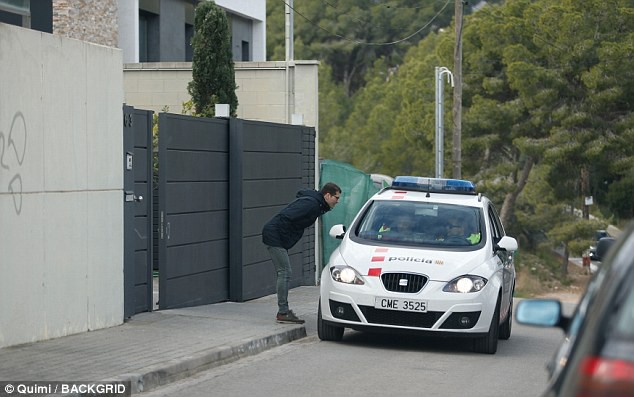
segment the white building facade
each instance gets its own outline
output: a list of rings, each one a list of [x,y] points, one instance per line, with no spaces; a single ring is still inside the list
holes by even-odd
[[[158,62],[187,62],[192,60],[191,39],[194,33],[194,9],[202,0],[0,0],[0,23],[6,23],[102,45],[120,48],[123,52],[123,63]],[[235,61],[251,61],[260,62],[266,60],[266,0],[215,0],[216,4],[225,10],[231,27],[232,47]]]
[[[181,0],[118,0],[118,11],[119,29],[118,45],[123,51],[123,63],[166,62],[183,62],[192,60],[191,39],[194,33],[194,8],[201,1]],[[232,47],[235,61],[264,61],[266,57],[266,0],[215,0],[216,4],[225,10],[231,27]]]

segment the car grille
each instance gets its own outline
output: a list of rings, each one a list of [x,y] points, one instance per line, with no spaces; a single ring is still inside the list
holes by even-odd
[[[376,324],[402,326],[421,328],[430,328],[443,316],[444,312],[434,312],[420,313],[377,309],[371,306],[367,306],[359,305],[359,308],[369,324]],[[452,313],[443,323],[439,329],[469,329],[474,327],[480,317],[481,311],[473,312],[460,312]],[[333,316],[339,319],[357,322],[362,322],[357,316],[351,304],[329,300],[330,309]]]
[[[444,313],[442,312],[435,312],[419,313],[377,309],[370,306],[359,306],[363,314],[368,322],[371,323],[389,325],[406,326],[422,328],[431,328],[436,322]]]
[[[382,283],[387,290],[392,292],[407,293],[418,293],[428,281],[427,277],[419,274],[403,273],[383,273],[381,276]]]

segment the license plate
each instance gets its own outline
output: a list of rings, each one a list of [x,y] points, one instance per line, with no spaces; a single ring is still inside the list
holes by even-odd
[[[427,301],[422,300],[418,300],[395,298],[379,297],[375,297],[375,308],[377,309],[392,310],[414,312],[422,313],[427,312]]]

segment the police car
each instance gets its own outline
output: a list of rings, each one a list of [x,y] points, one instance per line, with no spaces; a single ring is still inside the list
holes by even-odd
[[[321,340],[340,341],[346,328],[367,331],[413,332],[438,336],[470,337],[475,352],[493,354],[497,351],[498,339],[508,339],[511,334],[513,299],[515,280],[514,254],[518,247],[517,240],[507,235],[492,202],[477,192],[472,182],[463,180],[400,176],[395,178],[391,186],[375,194],[360,210],[347,231],[343,224],[332,226],[330,236],[342,240],[324,268],[321,277],[318,313],[318,335]]]

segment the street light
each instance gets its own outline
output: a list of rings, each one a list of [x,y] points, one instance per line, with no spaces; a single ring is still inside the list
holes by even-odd
[[[435,91],[436,95],[436,110],[435,155],[435,178],[443,178],[444,148],[444,131],[443,126],[444,110],[443,103],[444,96],[443,75],[447,74],[447,81],[451,84],[452,88],[454,86],[453,75],[449,69],[445,67],[435,67],[435,81],[436,87]]]

